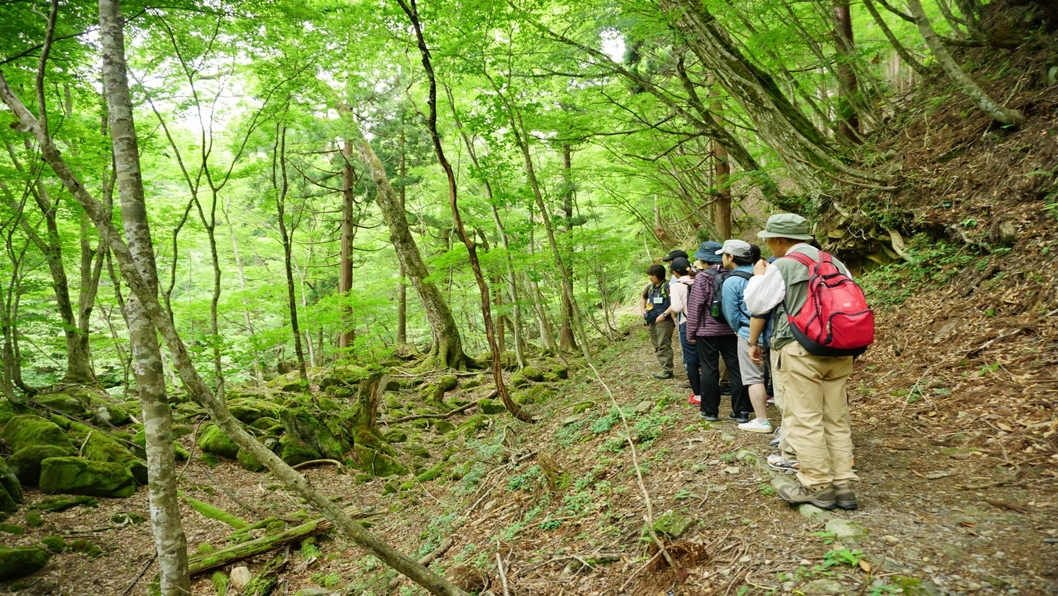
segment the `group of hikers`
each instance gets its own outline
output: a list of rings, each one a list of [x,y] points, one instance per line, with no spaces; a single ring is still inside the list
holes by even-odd
[[[699,407],[701,419],[719,422],[723,376],[729,380],[731,409],[727,419],[737,422],[740,430],[761,433],[774,433],[766,408],[771,402],[778,408],[782,424],[769,444],[779,451],[767,457],[770,467],[796,475],[797,482],[782,486],[777,493],[790,504],[811,504],[824,509],[856,509],[850,417],[846,390],[853,360],[873,339],[873,317],[845,265],[812,245],[807,221],[794,213],[772,215],[759,235],[773,256],[763,261],[760,247],[741,240],[705,241],[692,256],[676,249],[662,260],[669,266],[651,265],[646,272],[650,282],[642,292],[641,308],[661,370],[654,377],[661,380],[674,378],[672,336],[677,331],[691,395],[688,402]]]

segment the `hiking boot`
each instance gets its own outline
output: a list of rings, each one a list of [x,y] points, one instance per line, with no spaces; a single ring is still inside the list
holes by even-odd
[[[806,488],[799,483],[784,484],[778,489],[778,493],[781,498],[787,502],[793,505],[811,504],[821,509],[827,510],[834,509],[837,505],[835,492],[833,488],[829,486],[821,489],[814,490],[810,490]]]
[[[653,375],[653,378],[661,380],[674,378],[674,374],[670,371],[664,371]]]
[[[707,414],[704,412],[700,412],[700,417],[706,421],[711,422],[718,422],[720,418],[716,415]]]
[[[846,481],[833,482],[833,487],[836,499],[836,506],[844,510],[857,510],[857,505],[856,498],[850,483]]]
[[[759,433],[772,433],[772,427],[770,421],[766,419],[755,418],[755,419],[747,422],[738,424],[737,428],[740,430]]]
[[[749,412],[741,412],[739,413],[731,412],[728,417],[729,421],[734,421],[738,423],[745,423],[749,422]]]
[[[687,402],[691,405],[700,406],[701,402],[701,397],[698,395],[691,394],[688,398]]]
[[[799,463],[794,460],[789,460],[785,458],[780,454],[773,454],[768,456],[767,462],[771,468],[784,473],[796,473],[799,469]]]

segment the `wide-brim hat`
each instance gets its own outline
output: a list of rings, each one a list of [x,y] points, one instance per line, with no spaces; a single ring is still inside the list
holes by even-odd
[[[814,237],[809,233],[808,224],[806,219],[798,215],[790,213],[780,213],[769,217],[766,223],[765,229],[756,234],[761,238],[786,238],[809,241]]]
[[[722,261],[721,257],[715,252],[723,247],[720,243],[713,241],[707,241],[702,243],[698,251],[692,255],[697,259],[709,263],[721,263]]]

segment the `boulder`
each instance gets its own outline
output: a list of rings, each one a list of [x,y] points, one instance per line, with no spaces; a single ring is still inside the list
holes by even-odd
[[[21,415],[12,418],[0,433],[0,438],[8,444],[12,452],[16,452],[26,447],[34,445],[52,445],[65,450],[68,456],[77,452],[73,445],[62,428],[50,421],[35,415]]]
[[[240,450],[236,457],[236,461],[242,468],[252,472],[260,472],[265,470],[265,466],[246,450]]]
[[[327,458],[340,460],[345,452],[349,449],[348,444],[336,437],[329,427],[321,421],[320,417],[305,407],[286,408],[282,413],[281,418],[284,426],[287,430],[287,434],[292,434],[303,443],[310,446],[315,451]]]
[[[130,414],[124,406],[113,404],[95,402],[92,406],[92,412],[95,420],[102,424],[106,425],[121,426],[129,423],[131,419]]]
[[[455,389],[458,385],[458,378],[454,375],[444,375],[437,380],[437,385],[440,391],[445,392]]]
[[[198,441],[198,445],[203,452],[218,455],[230,459],[235,459],[239,453],[239,448],[217,425],[211,424],[204,427],[201,433]]]
[[[653,528],[655,532],[665,535],[674,539],[678,538],[682,535],[696,523],[695,519],[682,513],[669,510],[664,513],[654,521]]]
[[[79,418],[85,418],[89,412],[86,403],[74,396],[67,393],[55,393],[53,394],[39,395],[34,397],[34,401],[47,409],[54,410]]]
[[[0,426],[6,424],[10,419],[16,415],[13,404],[8,399],[0,399]]]
[[[407,474],[407,469],[391,457],[382,452],[360,444],[356,444],[353,449],[356,462],[358,468],[377,477],[384,477]]]
[[[48,559],[48,551],[35,547],[13,548],[15,549],[0,548],[0,582],[14,580],[28,576],[38,571],[44,567]]]
[[[233,417],[245,424],[251,425],[259,419],[264,418],[268,418],[274,420],[279,418],[282,407],[269,401],[261,399],[243,398],[229,400],[229,410]]]
[[[279,439],[278,450],[278,455],[287,464],[293,466],[312,460],[321,459],[321,454],[309,445],[299,439],[294,435],[290,433],[286,433]]]
[[[23,486],[37,486],[39,482],[42,461],[49,458],[70,456],[70,452],[62,448],[50,445],[31,445],[16,452],[9,458],[7,464]]]
[[[481,413],[488,415],[500,414],[506,411],[506,408],[500,401],[484,398],[478,401],[478,407]]]
[[[13,502],[20,505],[23,501],[23,494],[20,482],[15,473],[1,457],[0,459],[0,491],[6,492]]]
[[[41,465],[40,488],[42,492],[50,494],[57,493],[105,497],[125,498],[135,493],[136,482],[131,472],[124,466],[116,463],[92,461],[75,457],[58,457],[45,459]]]

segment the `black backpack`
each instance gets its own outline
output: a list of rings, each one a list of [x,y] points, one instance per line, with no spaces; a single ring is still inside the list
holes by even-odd
[[[711,301],[709,307],[709,314],[716,320],[722,323],[728,324],[722,308],[722,288],[724,283],[732,276],[739,277],[748,280],[754,275],[744,271],[739,271],[717,270],[710,268],[703,272],[712,276],[713,284],[713,292]]]

